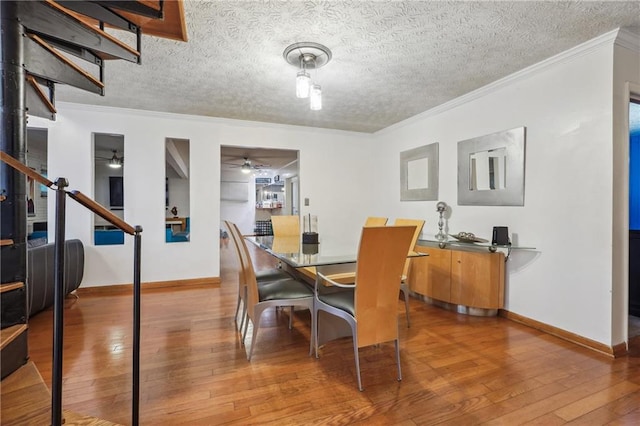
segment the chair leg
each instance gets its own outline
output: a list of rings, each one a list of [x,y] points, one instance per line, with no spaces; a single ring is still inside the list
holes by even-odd
[[[314,316],[315,318],[314,324],[312,324],[312,332],[311,343],[315,349],[315,358],[319,358],[318,355],[318,310],[316,306],[316,303],[314,301],[314,305],[312,309],[313,314],[312,319],[312,321]],[[312,349],[310,347],[310,354],[311,356],[311,351]]]
[[[234,318],[237,323],[238,319],[238,314],[240,310],[241,299],[241,295],[242,294],[238,293],[237,303],[235,312],[234,317]],[[240,327],[241,329],[241,326]]]
[[[243,327],[246,321],[248,321],[248,316],[246,300],[247,300],[247,290],[245,286],[244,293],[242,313],[242,316],[239,328],[238,328],[241,333],[243,328]],[[243,343],[244,345],[244,341],[243,339]]]
[[[249,317],[248,319],[248,314],[246,306],[243,306],[242,313],[242,318],[241,323],[239,328],[239,332],[243,335],[242,343],[244,346],[244,340],[243,328],[246,328],[248,323]]]
[[[358,385],[359,391],[363,391],[363,389],[361,381],[361,377],[359,361],[359,352],[357,344],[357,342],[354,335],[353,343],[354,347],[354,354],[356,369]]]
[[[293,317],[294,311],[294,306],[290,306],[289,321],[289,330],[292,330]]]
[[[408,289],[405,284],[402,284],[400,290],[403,294],[404,296],[405,306],[407,325],[407,327],[410,328],[409,306],[409,293]]]
[[[248,361],[251,361],[252,354],[256,344],[257,339],[257,335],[259,326],[261,313],[257,313],[255,318],[254,319],[253,324],[253,328],[251,346],[249,350],[249,353],[247,357]]]
[[[398,373],[398,381],[402,381],[402,376],[400,360],[399,341],[397,338],[395,341],[396,357]]]
[[[242,342],[243,346],[245,344],[246,336],[248,329],[249,318],[247,313],[244,325],[244,329],[242,331]]]

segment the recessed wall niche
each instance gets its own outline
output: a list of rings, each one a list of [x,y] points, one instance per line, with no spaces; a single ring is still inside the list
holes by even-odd
[[[185,139],[169,138],[165,138],[165,145],[165,239],[166,243],[187,242],[190,240],[190,228],[191,224],[190,209],[190,157],[189,140]]]
[[[93,133],[94,153],[94,199],[124,221],[125,200],[124,195],[124,136],[116,134]],[[124,232],[120,230],[99,216],[94,214],[94,245],[115,245],[124,244]]]

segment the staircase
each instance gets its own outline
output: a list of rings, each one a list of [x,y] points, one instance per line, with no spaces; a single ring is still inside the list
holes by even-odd
[[[105,61],[121,60],[141,64],[142,33],[186,41],[186,32],[182,0],[100,1],[1,1],[0,3],[1,40],[2,104],[2,128],[0,132],[0,150],[25,164],[27,115],[56,120],[55,84],[64,84],[104,96]],[[35,365],[29,361],[27,341],[28,321],[26,310],[26,183],[26,177],[0,162],[0,308],[1,324],[0,337],[1,409],[0,418],[3,425],[56,424],[109,425],[113,423],[65,411],[63,417],[57,413],[56,405],[61,404],[61,371],[53,374],[52,393],[45,385]],[[106,27],[135,34],[136,46],[132,47],[105,31]]]

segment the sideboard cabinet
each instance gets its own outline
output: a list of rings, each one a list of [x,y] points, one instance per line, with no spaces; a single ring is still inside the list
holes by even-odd
[[[496,310],[504,306],[505,257],[503,252],[488,252],[455,248],[441,248],[422,245],[417,245],[415,251],[429,254],[428,256],[414,258],[411,262],[411,268],[408,276],[409,288],[413,292],[433,300],[452,305],[460,312],[468,313],[467,309]]]

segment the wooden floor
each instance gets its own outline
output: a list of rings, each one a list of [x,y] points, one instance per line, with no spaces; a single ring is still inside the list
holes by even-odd
[[[323,347],[319,360],[309,356],[309,313],[296,313],[293,330],[288,330],[286,313],[270,310],[259,335],[252,363],[247,362],[245,348],[240,343],[234,323],[237,278],[235,258],[230,246],[221,248],[221,288],[163,289],[144,291],[142,304],[141,425],[298,424],[426,425],[525,424],[548,425],[571,424],[598,425],[640,424],[640,352],[615,360],[503,318],[479,318],[455,314],[411,300],[412,328],[406,328],[403,305],[399,302],[403,382],[397,382],[392,343],[360,350],[364,392],[358,392],[350,338],[332,342]],[[123,294],[80,295],[66,310],[63,401],[65,409],[123,424],[131,424],[131,297]],[[51,377],[52,311],[45,311],[30,319],[29,346],[31,358],[48,384]]]

